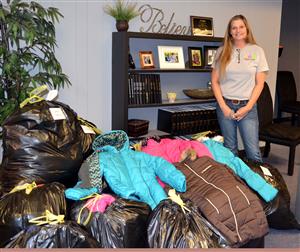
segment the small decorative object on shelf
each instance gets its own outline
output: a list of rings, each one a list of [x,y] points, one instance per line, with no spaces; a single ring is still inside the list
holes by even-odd
[[[133,59],[131,54],[129,52],[128,54],[128,64],[130,69],[135,69],[136,67]]]
[[[149,121],[147,120],[135,119],[132,119],[128,120],[128,135],[132,137],[136,137],[147,134],[148,133]]]
[[[177,92],[167,92],[167,96],[168,100],[170,103],[174,103],[176,99],[177,94],[175,93]]]
[[[129,25],[127,20],[117,20],[116,23],[116,27],[117,31],[121,32],[124,31],[128,31]]]
[[[154,62],[153,55],[152,51],[140,51],[139,54],[141,68],[145,69],[149,68],[153,68],[155,67]]]
[[[119,32],[123,31],[127,31],[129,27],[128,22],[132,19],[138,16],[139,16],[139,12],[136,9],[136,7],[137,3],[132,3],[126,2],[123,0],[116,0],[114,5],[108,5],[110,4],[105,5],[103,9],[105,13],[115,18],[116,22],[116,27]]]
[[[160,68],[163,69],[183,69],[185,68],[183,51],[183,47],[179,46],[158,46],[159,62]]]
[[[204,17],[192,16],[190,17],[192,34],[194,36],[208,36],[212,37],[214,36],[213,29],[213,19],[210,17]]]
[[[206,89],[184,89],[183,92],[185,95],[191,98],[196,99],[210,99],[214,98],[214,95],[212,90],[208,88]]]
[[[209,67],[210,68],[214,60],[218,47],[219,46],[204,46],[204,55],[205,67]]]
[[[189,66],[191,68],[201,68],[203,66],[202,57],[202,48],[200,47],[188,47]]]

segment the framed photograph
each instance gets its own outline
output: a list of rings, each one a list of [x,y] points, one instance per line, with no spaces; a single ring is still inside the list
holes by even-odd
[[[158,46],[159,64],[161,69],[184,69],[185,67],[183,51],[183,47],[179,46]]]
[[[189,66],[191,68],[200,68],[204,66],[202,59],[202,48],[200,47],[188,47]]]
[[[218,48],[218,46],[204,46],[204,55],[205,67],[211,67],[212,64],[215,58],[216,53]]]
[[[214,36],[213,27],[213,19],[209,17],[202,17],[194,16],[190,16],[191,27],[192,35],[195,36],[207,36],[212,37]]]
[[[141,68],[145,69],[146,68],[155,68],[153,56],[152,51],[140,51],[139,54]]]

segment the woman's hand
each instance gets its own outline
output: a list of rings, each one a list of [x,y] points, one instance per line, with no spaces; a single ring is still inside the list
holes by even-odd
[[[251,109],[252,108],[247,107],[249,106],[246,106],[242,107],[235,112],[232,117],[234,118],[232,119],[239,121],[245,117]]]
[[[221,108],[223,113],[225,117],[230,119],[234,119],[233,117],[234,113],[232,109],[226,105],[225,106]]]

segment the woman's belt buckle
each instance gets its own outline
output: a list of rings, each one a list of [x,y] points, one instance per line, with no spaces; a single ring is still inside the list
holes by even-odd
[[[232,104],[235,105],[239,105],[241,101],[239,100],[231,100]]]

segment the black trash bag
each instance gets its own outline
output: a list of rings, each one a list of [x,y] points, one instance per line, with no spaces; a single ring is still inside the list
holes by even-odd
[[[185,214],[182,209],[181,206],[171,200],[167,199],[160,202],[160,203],[152,212],[149,218],[149,223],[147,231],[148,233],[148,243],[150,248],[216,248],[223,247],[219,242],[217,236],[207,224],[207,222],[204,218],[198,211],[196,206],[189,200],[183,200],[186,206],[190,211],[185,210]]]
[[[99,242],[102,248],[141,248],[147,246],[147,224],[150,208],[147,204],[140,202],[128,200],[121,198],[117,198],[111,205],[107,207],[104,213],[98,212],[92,212],[89,220],[86,226],[87,231]],[[86,203],[86,199],[85,201],[79,201],[74,204],[71,213],[71,219],[77,221],[80,211]],[[86,207],[81,211],[80,220],[81,226],[88,219],[89,211]]]
[[[29,104],[19,109],[6,119],[3,125],[3,158],[0,173],[0,181],[2,184],[2,190],[8,192],[21,181],[43,183],[59,182],[63,184],[67,187],[71,187],[75,185],[77,181],[77,174],[83,160],[92,152],[91,145],[95,137],[95,134],[85,134],[81,126],[83,122],[78,120],[77,115],[70,107],[60,102],[48,101],[42,101],[33,104]],[[61,109],[61,114],[65,115],[66,119],[58,120],[54,120],[50,112],[50,108],[56,108]]]
[[[300,225],[297,221],[294,215],[290,209],[290,195],[286,184],[282,176],[278,170],[274,167],[269,164],[265,163],[261,163],[244,159],[245,163],[255,172],[265,179],[265,180],[279,191],[277,197],[270,202],[266,202],[262,200],[265,212],[267,217],[268,223],[270,228],[279,229],[300,229]],[[260,166],[262,166],[268,169],[272,175],[272,176],[265,175],[262,170]]]
[[[60,224],[39,226],[33,225],[23,230],[13,237],[9,243],[4,247],[9,248],[98,248],[99,246],[96,240],[92,237],[76,223],[71,221]]]
[[[28,221],[33,218],[40,216],[47,210],[57,215],[60,214],[66,214],[66,203],[65,199],[64,194],[65,187],[61,184],[57,183],[53,183],[36,187],[27,195],[24,190],[4,195],[0,202],[0,247],[3,247],[4,245],[9,239],[28,226],[31,225]]]

